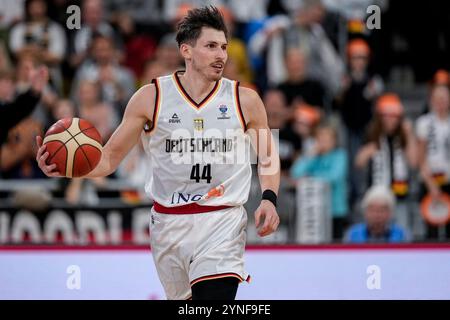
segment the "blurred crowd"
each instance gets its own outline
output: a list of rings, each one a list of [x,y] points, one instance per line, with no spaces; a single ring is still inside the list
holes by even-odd
[[[13,100],[20,88],[27,85],[28,74],[42,63],[50,69],[50,80],[34,113],[10,131],[1,151],[0,168],[1,179],[34,179],[45,178],[36,165],[34,137],[44,132],[58,119],[77,116],[89,120],[100,132],[105,143],[119,123],[129,98],[140,87],[155,78],[183,68],[174,33],[177,23],[191,7],[209,4],[219,6],[229,29],[228,61],[223,75],[258,91],[266,106],[270,128],[279,130],[279,148],[282,170],[282,192],[294,195],[297,181],[304,177],[313,177],[330,184],[334,240],[355,242],[370,241],[390,242],[450,238],[450,224],[445,220],[436,225],[433,204],[447,205],[446,194],[450,192],[450,92],[449,61],[441,58],[450,52],[449,25],[423,26],[429,36],[410,37],[410,33],[405,33],[403,39],[393,39],[395,13],[400,13],[392,0],[256,0],[252,1],[140,0],[0,0],[0,106]],[[414,84],[425,84],[427,88],[419,114],[413,114],[399,92],[391,89],[396,77],[391,71],[394,64],[410,66]],[[70,204],[95,203],[95,190],[105,184],[105,179],[88,180],[76,179],[62,183],[64,197]],[[145,164],[143,145],[138,145],[111,178],[127,180],[137,188],[142,188]],[[437,54],[427,61],[408,56],[405,62],[398,61],[406,42],[412,51],[422,39],[429,47],[429,54]],[[380,7],[382,30],[370,29],[366,26],[367,9],[372,3]],[[71,4],[81,7],[81,25],[79,29],[69,27],[67,9]],[[427,197],[431,199],[428,218],[424,219],[419,206]],[[441,30],[440,45],[433,42],[434,33]],[[400,81],[409,82],[411,77],[404,76]]]

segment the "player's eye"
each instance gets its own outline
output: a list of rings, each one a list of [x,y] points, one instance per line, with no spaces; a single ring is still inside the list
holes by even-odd
[[[215,48],[215,45],[213,44],[207,44],[207,47],[213,49],[211,48]]]

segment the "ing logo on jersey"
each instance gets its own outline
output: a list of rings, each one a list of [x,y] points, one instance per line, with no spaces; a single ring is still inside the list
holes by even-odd
[[[204,128],[204,120],[201,118],[195,118],[194,121],[194,129],[198,131],[202,131]]]
[[[220,105],[219,106],[219,110],[221,114],[217,119],[230,119],[230,116],[227,115],[228,107],[226,105],[222,104]]]

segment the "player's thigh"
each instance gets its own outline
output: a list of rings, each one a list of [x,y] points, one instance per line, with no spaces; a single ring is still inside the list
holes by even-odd
[[[196,224],[198,240],[195,253],[190,264],[189,275],[192,285],[200,281],[221,278],[228,275],[237,278],[241,281],[247,280],[248,276],[244,267],[244,253],[245,249],[247,216],[244,208],[240,207],[230,209],[205,216]]]
[[[191,297],[191,291],[188,273],[189,267],[189,254],[183,249],[183,240],[178,237],[180,235],[172,235],[173,229],[177,229],[176,222],[169,216],[156,213],[152,210],[151,215],[150,228],[151,248],[154,261],[158,274],[160,280],[168,299],[183,300]]]

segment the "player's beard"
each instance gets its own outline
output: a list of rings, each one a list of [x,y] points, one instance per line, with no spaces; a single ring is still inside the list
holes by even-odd
[[[203,75],[208,81],[215,82],[221,79],[223,72],[223,68],[220,73],[214,71],[210,64],[201,66],[197,64],[195,60],[192,61],[192,66],[195,72],[196,72]]]

